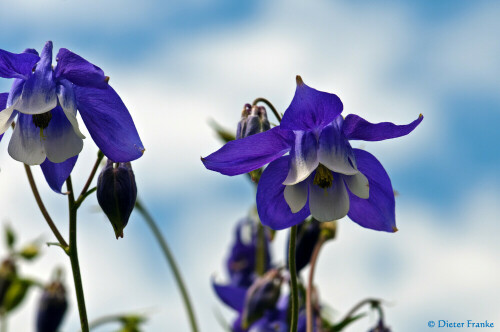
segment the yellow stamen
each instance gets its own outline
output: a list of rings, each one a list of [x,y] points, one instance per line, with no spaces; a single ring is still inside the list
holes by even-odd
[[[328,168],[321,164],[319,164],[313,181],[313,184],[317,185],[322,188],[326,189],[331,187],[334,179],[333,176],[332,172]]]

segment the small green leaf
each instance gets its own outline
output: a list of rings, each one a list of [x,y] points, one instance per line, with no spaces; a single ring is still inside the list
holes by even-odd
[[[361,318],[365,316],[366,314],[367,313],[362,313],[355,316],[348,317],[342,321],[337,324],[332,325],[329,330],[331,332],[336,332],[341,331],[347,326]]]
[[[17,278],[13,280],[13,281],[8,290],[3,302],[3,307],[6,312],[9,312],[13,310],[21,304],[23,300],[24,300],[29,289],[33,284],[32,280],[25,279],[21,279]]]
[[[226,143],[230,141],[235,140],[235,136],[234,131],[228,130],[219,125],[215,120],[210,120],[209,124],[216,133],[217,133],[218,137]]]
[[[5,239],[7,246],[9,250],[12,250],[16,242],[16,235],[13,230],[9,225],[5,225]]]

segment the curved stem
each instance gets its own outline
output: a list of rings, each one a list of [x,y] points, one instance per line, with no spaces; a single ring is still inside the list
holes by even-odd
[[[378,299],[372,299],[370,298],[368,299],[363,300],[353,307],[345,316],[340,322],[345,321],[352,317],[360,308],[367,304],[374,306],[376,303],[377,305],[382,301]]]
[[[70,175],[66,181],[67,189],[69,192],[68,196],[69,214],[69,253],[72,269],[75,289],[79,313],[82,332],[89,332],[89,329],[85,302],[82,282],[79,264],[77,248],[77,207],[76,209],[71,177]]]
[[[104,156],[104,154],[99,149],[97,158],[89,176],[78,198],[75,203],[76,207],[77,208],[78,208],[86,197],[90,194],[88,190],[96,173],[101,162]]]
[[[307,332],[313,332],[313,313],[312,302],[313,282],[316,264],[319,254],[320,250],[322,246],[325,242],[325,238],[321,236],[316,244],[311,258],[309,275],[307,287],[306,298],[306,310],[307,328]]]
[[[289,260],[288,264],[290,275],[291,303],[291,313],[290,332],[297,332],[298,316],[299,307],[298,294],[297,274],[296,269],[296,245],[297,229],[297,225],[290,227],[289,256],[288,254]]]
[[[270,101],[264,98],[260,97],[253,101],[252,105],[255,106],[257,103],[262,102],[269,106],[269,107],[275,116],[278,120],[278,122],[281,122],[281,117],[277,110],[276,109]]]
[[[57,228],[57,227],[53,221],[45,207],[38,190],[32,173],[29,165],[24,164],[25,169],[29,183],[36,201],[39,208],[48,225],[56,238],[65,251],[69,248],[67,243]]]
[[[182,297],[186,310],[188,314],[190,324],[192,332],[198,332],[199,330],[197,325],[195,316],[193,308],[186,288],[176,262],[173,255],[170,250],[166,240],[161,233],[153,218],[138,199],[136,202],[135,207],[138,211],[141,214],[153,233],[161,248],[173,273]]]

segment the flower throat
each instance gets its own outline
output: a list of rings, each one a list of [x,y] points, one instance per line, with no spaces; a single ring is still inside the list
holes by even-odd
[[[50,111],[40,114],[34,114],[32,117],[33,122],[35,126],[35,127],[40,128],[40,137],[43,139],[47,138],[43,135],[43,130],[47,128],[52,118],[52,114],[51,111]]]
[[[329,188],[333,185],[332,184],[334,178],[332,173],[328,168],[321,164],[319,164],[313,181],[313,184],[317,185],[322,188],[325,189]]]

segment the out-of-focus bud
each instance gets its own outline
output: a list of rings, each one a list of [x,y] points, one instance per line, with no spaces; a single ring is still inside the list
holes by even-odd
[[[310,262],[312,254],[320,236],[321,230],[320,222],[314,219],[308,222],[304,222],[298,225],[297,233],[296,246],[296,267],[297,273],[303,269]],[[288,250],[286,251],[287,257],[287,263],[288,261]]]
[[[323,221],[320,225],[321,230],[321,234],[320,236],[326,241],[334,239],[336,235],[337,231],[337,222],[335,219],[334,221],[324,222]]]
[[[271,269],[261,277],[257,279],[248,290],[246,295],[241,324],[243,329],[247,329],[251,324],[261,318],[264,314],[266,310],[274,308],[279,298],[281,286],[283,279],[278,269]]]
[[[0,267],[0,304],[4,305],[3,304],[6,295],[8,290],[16,276],[16,267],[13,261],[9,259],[5,259],[2,263]]]
[[[382,319],[380,319],[377,325],[368,331],[369,332],[391,332],[391,329],[385,325]]]
[[[66,292],[64,287],[60,281],[54,281],[47,286],[44,291],[40,300],[38,308],[36,326],[36,332],[53,332],[57,331],[65,315],[68,305],[66,297]]]
[[[137,189],[134,174],[130,163],[114,163],[108,159],[107,163],[99,176],[97,184],[97,198],[100,206],[110,221],[115,232],[116,238],[123,237],[123,230],[127,224],[131,213],[133,210],[137,196]]]
[[[38,245],[34,243],[31,243],[22,248],[19,254],[21,257],[27,260],[31,260],[37,257],[40,251],[40,249]]]
[[[242,113],[240,121],[237,127],[236,139],[244,138],[252,135],[266,131],[270,129],[270,124],[267,117],[266,109],[261,106],[252,106],[249,104],[245,104]]]
[[[125,316],[120,319],[120,320],[123,324],[122,328],[117,332],[139,332],[141,331],[140,326],[142,324],[146,321],[146,318],[142,316],[131,315],[129,316]]]

